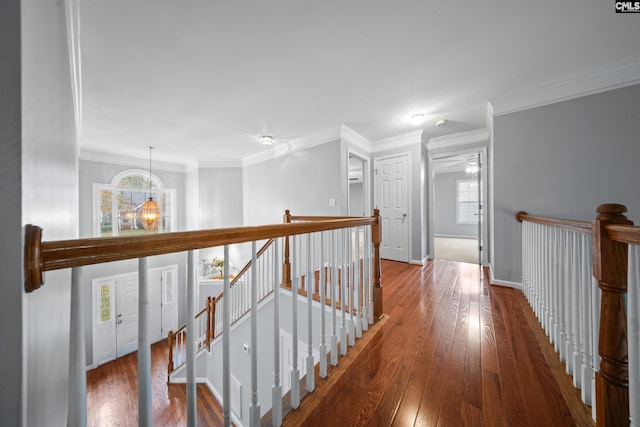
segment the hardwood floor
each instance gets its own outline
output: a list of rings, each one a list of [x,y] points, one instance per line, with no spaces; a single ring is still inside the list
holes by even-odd
[[[436,260],[423,267],[391,262],[383,262],[383,290],[384,312],[388,314],[387,321],[346,373],[314,409],[300,418],[294,411],[285,419],[286,425],[323,426],[330,420],[332,425],[355,426],[550,426],[593,425],[587,408],[581,402],[567,375],[561,370],[552,371],[546,357],[557,358],[551,347],[541,331],[534,332],[535,319],[521,292],[513,289],[487,285],[488,281],[477,266],[440,260]]]
[[[343,375],[325,380],[316,377],[317,390],[305,399],[299,409],[288,414],[284,421],[287,426],[458,426],[462,425],[505,426],[592,426],[590,414],[579,398],[520,291],[490,285],[477,266],[435,259],[423,267],[388,261],[383,262],[383,297],[386,319],[361,346],[357,345]],[[88,372],[89,426],[125,426],[137,424],[136,358],[135,353]],[[152,346],[154,426],[185,425],[185,386],[166,384],[167,345],[162,343]],[[198,425],[219,425],[221,409],[206,387],[198,385]]]
[[[98,427],[107,426],[138,426],[137,352],[128,355],[87,372],[87,386],[88,426]],[[170,427],[186,425],[186,386],[182,384],[167,384],[168,345],[166,339],[151,346],[153,425]],[[197,384],[198,399],[197,408],[199,426],[222,426],[222,409],[209,389],[203,384]]]

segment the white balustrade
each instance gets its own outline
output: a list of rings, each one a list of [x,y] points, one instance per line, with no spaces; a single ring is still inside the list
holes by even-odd
[[[522,248],[523,264],[522,282],[524,294],[559,356],[566,366],[567,372],[573,376],[575,386],[581,389],[582,400],[589,405],[593,405],[593,385],[599,361],[597,347],[599,327],[599,291],[592,273],[592,239],[590,235],[571,230],[525,221],[522,225]]]
[[[640,246],[634,245],[629,245],[628,289],[627,299],[628,339],[629,381],[630,427],[636,427],[640,426]]]

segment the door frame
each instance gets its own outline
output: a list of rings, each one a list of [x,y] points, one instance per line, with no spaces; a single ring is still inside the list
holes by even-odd
[[[481,146],[472,148],[454,149],[450,151],[435,154],[428,152],[429,189],[428,204],[428,231],[429,259],[434,259],[435,223],[435,181],[434,177],[433,162],[440,159],[457,156],[462,156],[480,153],[482,160],[479,179],[481,187],[481,193],[483,197],[481,201],[482,207],[482,213],[480,235],[478,235],[478,241],[483,247],[481,265],[488,266],[489,245],[488,234],[489,212],[488,173],[489,175],[488,152],[488,146]]]
[[[93,369],[106,362],[99,363],[98,360],[99,345],[98,322],[99,311],[98,290],[99,285],[107,282],[111,285],[112,293],[111,295],[112,305],[111,313],[112,321],[117,321],[114,316],[116,315],[115,304],[117,300],[117,279],[135,274],[136,276],[139,272],[131,272],[92,279],[91,306],[90,310],[92,334],[92,353],[91,364],[87,366],[87,369]],[[174,281],[174,298],[178,298],[178,264],[173,264],[165,266],[152,268],[148,268],[148,272],[161,271],[161,280],[160,289],[161,297],[160,316],[161,340],[165,338],[163,318],[165,314],[164,309],[165,272],[170,271],[175,271]],[[117,357],[117,329],[114,325],[115,331],[114,335],[113,350],[114,358],[109,360],[115,360]],[[175,300],[176,308],[176,313],[178,309],[178,300]]]
[[[371,175],[370,158],[364,154],[351,148],[347,148],[347,168],[346,172],[347,188],[347,196],[346,211],[349,216],[353,214],[351,211],[351,194],[349,182],[349,157],[355,157],[362,161],[363,165],[363,189],[365,213],[369,215],[373,215],[371,201]]]
[[[413,197],[412,188],[412,158],[411,151],[402,151],[397,153],[381,155],[373,158],[374,176],[373,206],[377,209],[378,205],[377,195],[378,193],[378,180],[377,175],[375,172],[378,166],[378,161],[407,156],[407,212],[408,219],[407,234],[408,232],[407,241],[407,258],[405,262],[410,263],[412,259],[413,237],[412,229],[413,215],[413,210],[412,201]]]

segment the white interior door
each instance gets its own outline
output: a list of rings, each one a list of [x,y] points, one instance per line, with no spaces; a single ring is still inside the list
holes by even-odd
[[[116,334],[117,338],[116,343],[116,356],[120,357],[137,350],[138,326],[138,279],[137,274],[130,274],[116,278],[116,317],[117,329]]]
[[[93,281],[93,288],[96,296],[94,307],[95,331],[96,329],[94,348],[95,355],[94,355],[97,365],[107,362],[116,358],[116,331],[115,308],[115,278],[110,278],[98,279]]]
[[[408,244],[409,240],[408,197],[408,154],[395,157],[376,159],[375,173],[376,177],[376,203],[380,213],[382,224],[382,241],[380,247],[380,254],[381,258],[405,262],[409,262],[409,253]]]
[[[163,270],[162,291],[162,338],[166,338],[170,330],[176,331],[178,327],[177,285],[177,267],[172,267]]]

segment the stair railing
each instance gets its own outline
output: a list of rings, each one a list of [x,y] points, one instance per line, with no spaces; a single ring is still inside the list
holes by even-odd
[[[585,403],[592,406],[592,414],[598,426],[640,425],[640,250],[640,227],[636,227],[624,216],[625,206],[605,203],[597,208],[598,215],[593,223],[532,216],[520,211],[515,217],[522,223],[522,278],[523,292],[570,374]]]
[[[320,240],[320,247],[326,248],[325,236],[340,234],[332,231],[365,226],[370,227],[374,251],[373,274],[372,280],[374,284],[373,301],[375,319],[381,315],[374,307],[381,307],[381,301],[376,300],[381,294],[379,271],[379,248],[381,232],[380,214],[376,211],[373,217],[353,217],[252,227],[244,227],[135,236],[80,239],[57,241],[42,241],[42,229],[33,225],[25,226],[24,264],[25,292],[32,292],[44,285],[44,272],[72,268],[71,307],[72,331],[84,322],[81,271],[82,266],[137,258],[139,263],[138,350],[138,425],[149,425],[153,424],[149,333],[147,329],[148,301],[147,257],[157,255],[187,251],[186,336],[197,336],[195,298],[197,281],[195,250],[219,246],[223,246],[225,259],[229,259],[229,245],[252,241],[252,262],[257,265],[256,242],[276,238],[273,265],[280,263],[279,240],[292,240],[293,254],[300,247],[301,235],[308,236],[315,234]],[[70,367],[69,395],[78,397],[69,400],[69,419],[86,419],[86,377],[84,333],[70,334],[70,358],[73,362]],[[223,421],[226,426],[231,424],[230,328],[231,304],[227,301],[222,304],[223,318],[222,347]],[[259,425],[260,410],[257,401],[256,362],[258,281],[256,269],[252,269],[251,286],[251,396],[251,425]],[[186,357],[187,369],[187,425],[195,425],[196,417],[195,345],[187,345]],[[290,277],[295,287],[300,282],[297,273],[302,264],[299,256],[292,254],[292,272]],[[230,282],[229,265],[224,263],[224,294],[230,295]],[[281,292],[274,292],[274,326],[277,331],[278,315],[276,296]],[[274,283],[280,283],[281,273],[280,268],[273,268]],[[277,403],[280,396],[276,380],[272,399]],[[338,253],[348,261],[347,245]],[[324,264],[328,252],[321,251],[320,260]],[[279,368],[274,365],[274,378],[279,378]],[[329,240],[339,246],[339,239]],[[278,351],[278,345],[274,342],[274,351]],[[276,366],[281,359],[274,357]],[[349,237],[350,231],[340,233]],[[345,275],[346,268],[342,268],[342,275]],[[277,416],[274,425],[279,425]],[[331,257],[339,257],[333,252]]]
[[[214,298],[208,295],[205,307],[195,315],[196,333],[195,337],[196,353],[210,348],[211,342],[222,333],[222,310],[215,307],[221,307],[224,292]],[[232,325],[248,312],[249,308],[246,286],[246,278],[252,267],[251,259],[230,282],[232,314],[231,324]],[[168,375],[182,366],[186,363],[187,338],[185,324],[174,332],[170,331],[168,335],[169,352]],[[269,239],[257,253],[258,259],[268,251],[275,239]],[[262,289],[260,301],[274,291],[272,286],[267,289]]]

